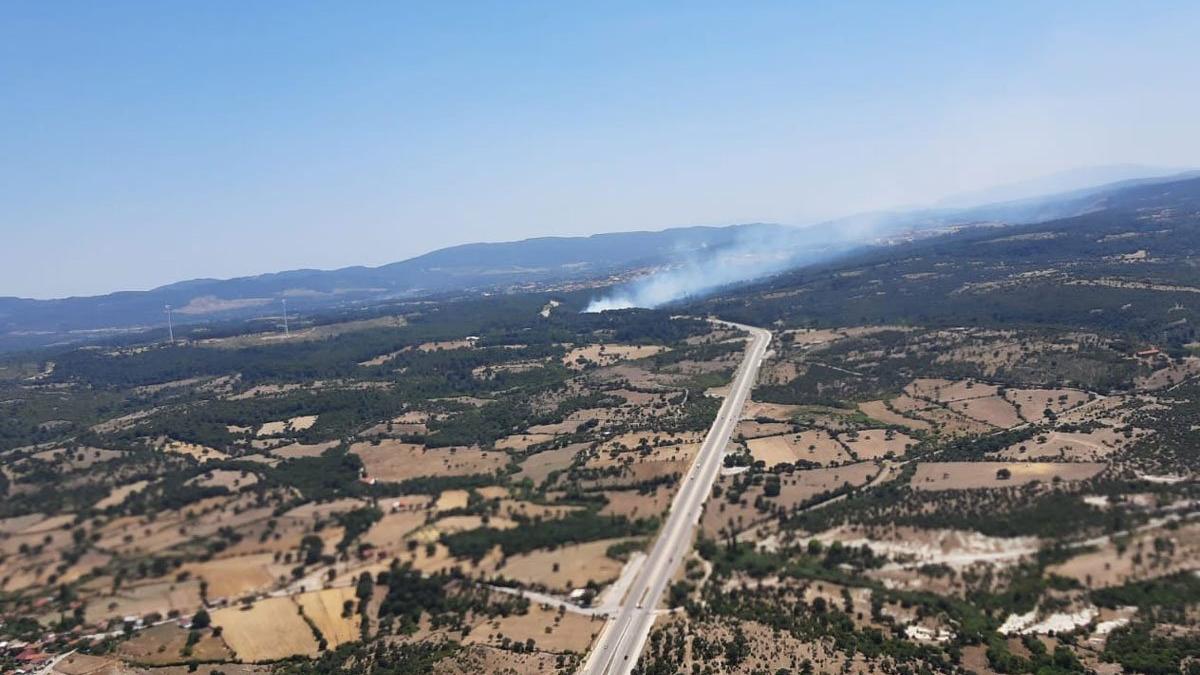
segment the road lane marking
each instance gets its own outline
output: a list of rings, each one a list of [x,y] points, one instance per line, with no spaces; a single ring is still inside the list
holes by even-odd
[[[691,468],[689,482],[683,483],[672,502],[666,524],[639,574],[650,576],[634,581],[643,588],[636,610],[626,605],[612,621],[623,625],[614,643],[610,640],[612,625],[606,625],[584,665],[583,672],[614,672],[625,674],[631,672],[652,629],[657,611],[644,612],[647,594],[656,606],[676,566],[676,554],[685,554],[691,547],[691,537],[684,538],[699,521],[703,505],[711,492],[727,443],[740,416],[771,337],[769,330],[716,321],[748,331],[752,335],[746,355],[737,369],[728,397],[724,400]],[[625,646],[626,637],[633,627],[637,628],[632,644]],[[700,490],[700,484],[693,480],[698,476],[703,480],[706,489]],[[664,556],[669,556],[666,565],[662,560]],[[689,525],[689,512],[694,521]]]

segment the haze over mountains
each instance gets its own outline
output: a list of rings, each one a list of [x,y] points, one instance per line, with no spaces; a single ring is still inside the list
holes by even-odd
[[[1041,196],[1078,191],[1087,191],[1108,187],[1116,183],[1149,179],[1153,180],[1187,173],[1187,169],[1126,163],[1109,165],[1081,167],[978,190],[954,194],[938,200],[935,206],[942,208],[965,208],[983,204],[1007,202],[1036,198]]]
[[[455,291],[503,290],[524,285],[600,279],[641,270],[648,274],[600,297],[591,309],[658,305],[735,282],[758,278],[860,246],[925,235],[950,227],[982,223],[1028,223],[1066,217],[1105,207],[1108,199],[1136,185],[1188,179],[1198,175],[1131,165],[1086,169],[945,200],[939,207],[855,215],[801,228],[762,223],[716,227],[686,227],[653,232],[622,232],[579,237],[545,237],[512,242],[466,244],[442,249],[381,267],[351,267],[334,270],[303,269],[224,280],[195,278],[146,291],[128,291],[99,296],[44,300],[0,297],[0,350],[85,340],[110,333],[158,327],[165,323],[164,306],[172,305],[176,322],[187,323],[279,314],[279,300],[288,299],[295,310],[306,311],[390,299],[414,298]],[[1037,191],[1049,187],[1069,189],[1051,194]],[[1118,181],[1099,184],[1088,181],[1114,179]],[[980,202],[995,197],[1011,199]]]

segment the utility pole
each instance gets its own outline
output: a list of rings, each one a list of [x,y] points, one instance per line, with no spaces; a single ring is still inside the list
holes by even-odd
[[[165,307],[165,312],[166,312],[168,321],[169,337],[170,344],[174,345],[173,325],[172,314],[172,310],[171,305],[167,304]]]

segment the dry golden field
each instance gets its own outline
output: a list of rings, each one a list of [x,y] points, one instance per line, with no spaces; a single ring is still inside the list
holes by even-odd
[[[913,438],[903,433],[882,429],[867,429],[855,432],[840,434],[839,439],[849,447],[859,460],[872,460],[884,458],[890,454],[894,457],[902,457],[908,448],[916,442]]]
[[[182,653],[188,638],[188,631],[173,623],[165,623],[137,632],[132,639],[119,644],[117,654],[128,661],[143,665],[157,665],[176,664],[192,659],[199,661],[221,661],[231,659],[234,655],[222,638],[212,636],[212,631],[202,631],[202,637],[192,648],[191,655],[185,657]],[[79,675],[101,675],[102,671],[77,669]]]
[[[917,469],[911,483],[914,488],[924,490],[955,490],[1017,486],[1035,482],[1049,483],[1056,479],[1068,481],[1092,478],[1107,466],[1102,463],[973,462],[922,462],[917,465]],[[1009,471],[1009,477],[1003,478],[998,475],[1002,470]]]
[[[1016,407],[1006,399],[996,395],[982,397],[959,399],[946,404],[948,408],[963,415],[998,428],[1008,428],[1021,424],[1024,420]]]
[[[99,509],[103,509],[123,503],[127,497],[134,493],[138,492],[145,488],[150,482],[146,480],[140,480],[113,489],[109,495],[95,504],[95,508]]]
[[[608,502],[599,512],[603,515],[622,515],[630,519],[634,519],[660,515],[666,511],[670,504],[674,494],[672,490],[661,488],[645,494],[636,490],[619,490],[607,492]]]
[[[400,482],[408,479],[427,476],[486,474],[502,468],[507,464],[508,458],[505,452],[462,447],[428,449],[423,446],[389,439],[384,439],[378,443],[362,442],[353,444],[350,450],[361,458],[368,477],[384,482]]]
[[[847,484],[854,486],[865,484],[881,470],[872,462],[860,462],[844,466],[796,471],[781,475],[779,496],[769,501],[774,504],[787,510],[822,494],[836,490]],[[701,521],[702,531],[711,538],[719,539],[722,531],[730,528],[739,531],[771,516],[758,511],[754,506],[755,499],[763,493],[763,486],[753,486],[745,491],[738,503],[731,503],[723,497],[711,499],[706,506]],[[733,479],[729,476],[718,479],[718,485],[725,491]]]
[[[171,580],[138,584],[120,588],[115,592],[94,597],[87,605],[86,614],[88,621],[99,621],[111,618],[121,618],[127,616],[142,616],[156,611],[164,615],[171,611],[190,612],[201,605],[200,584],[198,580],[177,581]]]
[[[927,430],[931,428],[931,424],[927,421],[902,415],[889,408],[887,403],[881,400],[858,403],[858,409],[871,418],[886,424],[906,427],[912,430]]]
[[[1112,428],[1106,427],[1084,432],[1068,432],[1052,431],[1023,442],[1017,443],[996,454],[1000,457],[1018,460],[1041,459],[1056,459],[1064,461],[1101,461],[1147,434],[1146,430],[1136,430],[1128,437]]]
[[[186,455],[194,458],[201,462],[208,461],[223,461],[228,459],[228,455],[220,451],[195,444],[171,440],[165,440],[162,449],[165,452]]]
[[[519,451],[525,451],[531,446],[554,440],[555,435],[546,433],[526,433],[524,434],[515,434],[500,439],[495,442],[495,447],[499,449],[505,449]]]
[[[1047,568],[1047,573],[1075,579],[1088,588],[1107,587],[1166,576],[1182,571],[1193,571],[1200,552],[1200,523],[1191,522],[1174,529],[1159,527],[1143,530],[1123,541],[1121,547],[1109,538],[1099,542],[1097,546],[1070,559]],[[1162,544],[1169,541],[1169,548]]]
[[[274,585],[280,577],[288,578],[291,566],[277,563],[272,554],[262,554],[214,559],[209,561],[186,563],[180,570],[188,572],[195,578],[202,579],[208,583],[208,594],[210,598],[237,598],[247,594],[265,591]]]
[[[288,459],[303,457],[314,457],[319,456],[329,449],[338,445],[338,441],[327,441],[313,444],[308,444],[294,443],[272,449],[271,454],[281,458]]]
[[[298,655],[312,657],[318,653],[318,644],[308,625],[300,614],[298,606],[290,597],[261,599],[248,608],[239,605],[216,610],[211,613],[213,625],[223,627],[222,637],[239,659],[250,662],[272,661]]]
[[[304,613],[316,626],[332,650],[339,645],[360,640],[360,615],[356,612],[351,612],[349,616],[343,616],[344,603],[350,601],[357,605],[354,587],[348,586],[304,593],[294,596],[294,600]]]
[[[588,365],[610,366],[621,361],[643,358],[663,352],[664,347],[648,345],[643,346],[612,344],[599,344],[575,348],[568,351],[562,360],[564,365],[574,369],[581,369]]]
[[[466,508],[470,497],[468,490],[446,490],[441,493],[436,501],[434,508],[437,511],[443,511]]]
[[[425,524],[427,514],[423,511],[401,511],[394,513],[387,513],[364,534],[362,542],[384,549],[393,549],[401,546],[405,537]]]
[[[556,550],[541,550],[514,556],[507,559],[502,567],[495,570],[495,574],[528,584],[541,585],[560,592],[565,592],[585,586],[589,580],[601,583],[609,582],[618,576],[623,564],[606,556],[608,546],[625,541],[623,538],[590,542],[584,544],[564,546]]]
[[[520,644],[532,639],[537,650],[553,653],[573,652],[584,653],[604,625],[602,620],[540,606],[532,603],[527,613],[511,615],[483,621],[473,627],[466,639],[467,644],[483,643],[499,646],[505,637]]]
[[[847,450],[835,437],[823,430],[807,430],[797,434],[790,434],[752,439],[745,443],[756,461],[764,461],[768,468],[781,463],[793,463],[798,460],[823,465],[840,464],[850,462],[852,458]]]

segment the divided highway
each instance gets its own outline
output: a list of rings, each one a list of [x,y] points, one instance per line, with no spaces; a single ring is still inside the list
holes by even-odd
[[[752,388],[771,337],[770,332],[760,328],[726,322],[718,323],[749,332],[751,337],[742,362],[725,399],[692,465],[685,476],[671,506],[667,520],[631,586],[616,616],[609,620],[597,640],[581,672],[587,675],[626,675],[633,670],[654,623],[656,608],[663,593],[692,547],[694,529],[698,522],[705,502],[722,465],[723,451],[740,417],[741,411]]]

